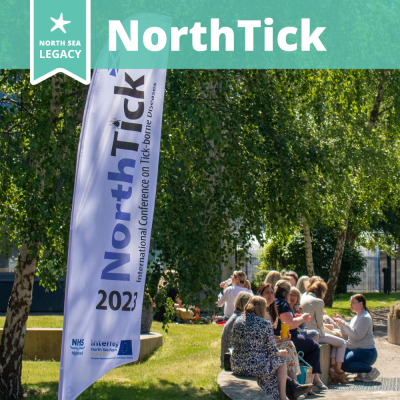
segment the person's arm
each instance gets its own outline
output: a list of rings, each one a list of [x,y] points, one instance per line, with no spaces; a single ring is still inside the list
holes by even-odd
[[[222,307],[227,300],[228,296],[230,292],[229,288],[226,288],[223,293],[216,303],[218,307]]]
[[[287,312],[280,314],[280,316],[281,322],[288,323],[289,325],[289,330],[292,330],[298,328],[302,323],[307,321],[309,317],[309,314],[304,314],[300,317],[293,318],[293,316],[292,312]]]
[[[362,340],[365,336],[370,326],[371,322],[370,318],[362,317],[363,318],[358,317],[356,322],[352,328],[347,322],[343,322],[341,325],[341,329],[342,333],[344,331],[351,340],[357,341]]]

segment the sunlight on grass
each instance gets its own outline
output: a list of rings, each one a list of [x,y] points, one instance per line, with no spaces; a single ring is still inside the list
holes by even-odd
[[[28,317],[27,326],[29,328],[63,328],[63,315],[49,315],[37,316],[33,315]],[[3,329],[5,321],[5,316],[3,317],[0,316],[0,327]]]
[[[180,325],[172,324],[168,334],[163,333],[164,345],[159,349],[144,363],[133,365],[125,365],[109,372],[82,394],[78,399],[109,399],[172,400],[184,398],[189,399],[220,399],[216,382],[217,376],[220,371],[219,362],[220,337],[222,329],[219,325]],[[57,398],[59,366],[59,362],[35,362],[25,361],[23,365],[23,373],[22,378],[24,389],[28,391],[29,397],[42,400]],[[162,332],[160,323],[153,322],[152,331]]]
[[[367,301],[367,307],[371,310],[382,308],[388,308],[394,304],[395,302],[400,300],[400,293],[392,293],[389,295],[382,293],[363,293]],[[350,309],[350,299],[351,293],[346,294],[337,295],[333,304],[333,308],[326,308],[328,315],[332,316],[334,312],[338,313],[344,317],[354,315]]]

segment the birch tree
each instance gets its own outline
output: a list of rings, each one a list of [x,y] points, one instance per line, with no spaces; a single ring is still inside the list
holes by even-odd
[[[42,279],[54,288],[56,278],[65,274],[69,227],[69,216],[71,208],[75,163],[80,123],[86,92],[84,87],[71,79],[60,76],[33,87],[29,83],[29,74],[25,71],[2,71],[0,78],[0,90],[2,94],[0,112],[1,137],[0,148],[0,166],[1,172],[0,189],[0,225],[8,227],[0,230],[3,235],[1,242],[13,242],[20,249],[13,288],[8,305],[0,349],[0,399],[14,399],[23,397],[23,388],[21,382],[22,360],[27,321],[32,298],[33,281],[38,270],[42,272]]]

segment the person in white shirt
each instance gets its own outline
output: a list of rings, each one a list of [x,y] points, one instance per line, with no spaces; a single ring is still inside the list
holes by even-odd
[[[225,319],[229,319],[235,310],[235,306],[234,306],[236,298],[240,292],[244,291],[253,294],[253,292],[245,287],[247,278],[245,273],[242,271],[235,271],[231,278],[231,286],[228,286],[228,283],[225,281],[220,284],[220,287],[224,289],[224,293],[219,295],[219,299],[216,304],[221,308],[225,304],[224,311]]]

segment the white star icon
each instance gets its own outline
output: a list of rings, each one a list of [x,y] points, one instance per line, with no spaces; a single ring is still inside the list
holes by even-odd
[[[72,21],[64,21],[63,18],[63,13],[61,13],[59,19],[57,20],[51,17],[50,19],[55,23],[54,27],[51,30],[52,33],[55,29],[61,29],[65,34],[66,32],[64,26],[66,24],[68,24]]]

